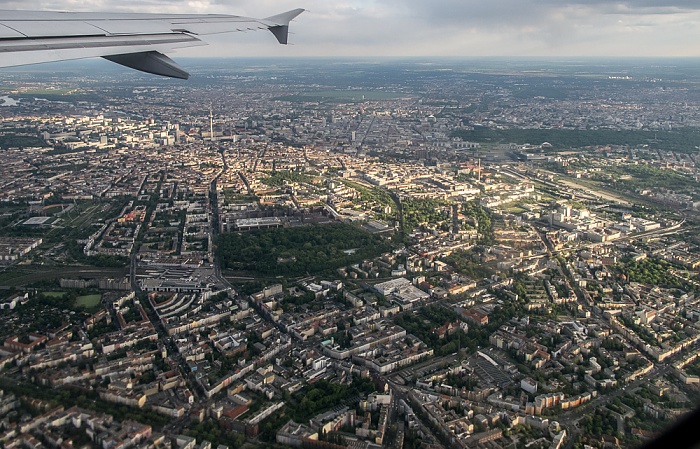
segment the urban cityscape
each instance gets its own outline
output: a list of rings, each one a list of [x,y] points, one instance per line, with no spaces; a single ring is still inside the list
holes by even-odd
[[[163,79],[91,61],[1,71],[0,75],[0,444],[6,448],[124,448],[217,449],[302,447],[323,449],[554,448],[639,447],[700,405],[700,61],[691,59],[425,59],[252,58],[189,61],[190,81]]]

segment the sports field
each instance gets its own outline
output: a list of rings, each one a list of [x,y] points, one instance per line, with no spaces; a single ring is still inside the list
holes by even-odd
[[[95,308],[100,305],[101,295],[99,294],[94,294],[90,295],[86,295],[77,297],[75,304],[76,307],[83,307],[87,309],[91,309]]]

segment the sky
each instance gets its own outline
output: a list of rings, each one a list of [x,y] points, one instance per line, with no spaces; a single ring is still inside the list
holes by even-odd
[[[220,13],[262,18],[300,7],[308,10],[291,24],[290,46],[279,46],[271,34],[263,31],[210,36],[206,38],[210,46],[178,50],[175,57],[306,56],[338,56],[342,57],[387,56],[481,57],[496,56],[581,57],[585,56],[656,57],[700,57],[700,0],[360,0],[37,0],[0,0],[0,9],[192,13]]]

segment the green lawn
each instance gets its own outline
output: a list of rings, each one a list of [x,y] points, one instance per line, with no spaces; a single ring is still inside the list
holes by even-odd
[[[42,211],[48,215],[52,215],[60,212],[64,209],[64,205],[66,208],[68,205],[57,204],[46,208]]]
[[[42,292],[42,294],[48,297],[56,298],[60,298],[64,296],[65,294],[65,292]]]
[[[93,294],[91,295],[86,295],[77,297],[75,304],[76,307],[83,307],[87,309],[93,309],[99,306],[101,298],[101,294]]]
[[[1,136],[0,137],[0,148],[27,147],[45,147],[47,146],[46,142],[39,138],[34,136],[30,136],[10,134],[6,134]]]
[[[527,211],[528,210],[516,205],[508,207],[505,209],[510,213],[515,214],[519,214]]]

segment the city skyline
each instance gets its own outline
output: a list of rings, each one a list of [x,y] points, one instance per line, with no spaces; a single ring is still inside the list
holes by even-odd
[[[691,2],[576,0],[563,2],[501,1],[483,3],[474,1],[398,2],[394,0],[327,2],[308,0],[218,2],[214,1],[174,1],[121,2],[118,6],[99,0],[82,2],[53,0],[23,2],[0,0],[0,9],[192,13],[220,13],[260,17],[299,7],[309,10],[292,24],[291,47],[276,47],[272,38],[262,33],[217,36],[210,40],[210,47],[177,51],[177,57],[301,56],[566,56],[663,56],[686,57],[700,56],[700,51],[692,43],[700,37],[700,6]]]

